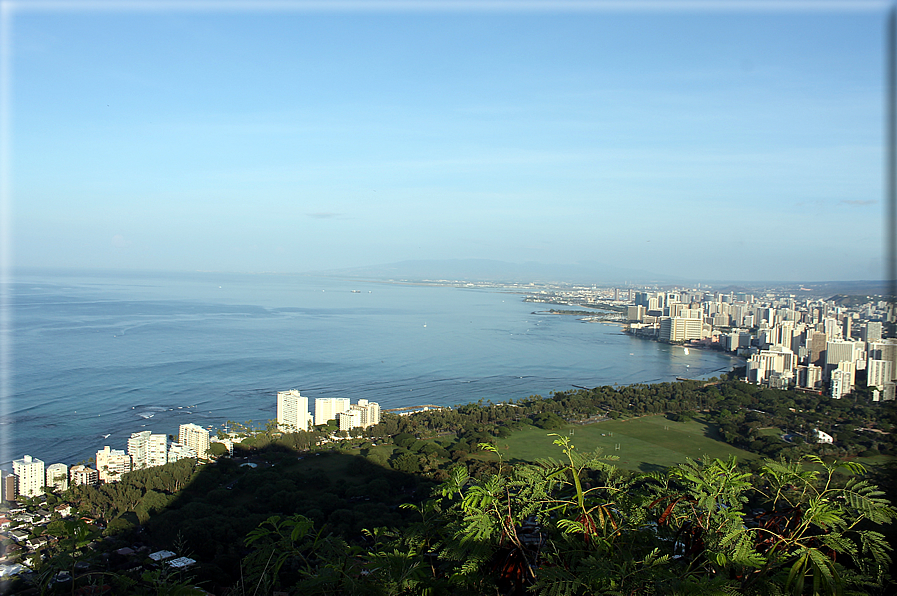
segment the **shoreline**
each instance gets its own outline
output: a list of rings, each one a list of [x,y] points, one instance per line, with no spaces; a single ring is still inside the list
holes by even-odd
[[[472,405],[477,405],[476,401],[462,403],[458,403],[443,406],[432,404],[426,404],[384,409],[381,411],[385,414],[391,414],[401,416],[412,415],[416,413],[431,410],[453,410],[457,408]],[[29,455],[34,458],[43,461],[46,467],[57,463],[64,463],[70,470],[72,466],[84,464],[90,466],[96,466],[95,460],[82,459],[75,463],[67,463],[60,458],[52,462],[48,459],[37,455],[32,451],[14,459],[21,459],[22,456]],[[669,381],[655,380],[648,382],[635,382],[622,385],[613,385],[620,388],[631,386],[640,386],[667,383],[705,381],[708,379],[696,378],[688,379],[677,377]],[[217,433],[214,429],[222,429],[226,427],[229,420],[225,420],[224,422],[216,424],[207,425],[210,436],[210,444],[216,442],[211,439],[217,438]],[[571,383],[570,387],[580,390],[590,391],[596,387],[589,388]],[[7,471],[6,468],[11,468],[12,464],[12,459],[5,462],[0,462],[0,467]],[[267,431],[263,429],[252,430],[248,436],[254,436],[257,434],[263,434]],[[728,367],[728,372],[732,372],[735,367]],[[709,376],[714,372],[720,375],[721,371],[714,371],[708,374]],[[120,448],[107,445],[114,450]],[[107,441],[103,446],[105,446],[113,441]],[[172,436],[177,436],[170,433],[163,433]],[[127,444],[122,450],[127,451]],[[254,421],[248,420],[249,424]],[[103,450],[101,448],[96,451]]]
[[[441,297],[435,307],[451,315],[445,320],[467,323],[469,312],[481,317],[473,327],[506,355],[521,346],[521,363],[507,357],[492,362],[455,357],[457,345],[441,351],[450,361],[424,362],[411,368],[393,368],[397,356],[383,361],[334,341],[325,356],[304,359],[299,350],[273,353],[263,332],[275,331],[320,332],[322,317],[346,314],[367,316],[367,311],[354,312],[354,298],[345,301],[344,311],[327,310],[314,297],[309,308],[297,306],[274,286],[276,301],[251,302],[242,294],[233,300],[253,307],[222,307],[205,294],[183,296],[178,283],[151,289],[120,287],[114,281],[74,292],[63,291],[50,284],[37,295],[82,309],[102,301],[105,310],[111,305],[122,308],[100,316],[91,311],[53,337],[51,355],[88,347],[99,356],[84,357],[78,367],[37,363],[20,371],[13,403],[3,422],[15,426],[6,436],[5,465],[27,452],[48,462],[75,462],[89,460],[106,444],[123,450],[130,434],[146,430],[173,435],[182,421],[218,428],[227,420],[266,420],[274,418],[274,391],[302,385],[322,397],[343,393],[379,402],[384,408],[410,406],[410,402],[452,405],[476,402],[479,398],[500,401],[565,390],[574,384],[593,386],[671,382],[684,371],[667,368],[665,356],[648,349],[649,360],[630,367],[617,321],[601,319],[587,307],[571,307],[589,313],[578,317],[582,322],[614,324],[615,329],[571,327],[555,323],[550,345],[542,343],[548,336],[518,340],[517,327],[532,309],[522,302],[527,289],[494,283]],[[385,325],[386,317],[368,317],[378,332],[398,330],[414,341],[432,341],[447,329],[431,323],[428,330],[405,322],[425,322],[430,309],[398,303],[401,310],[384,312],[401,316],[401,326]],[[45,344],[30,340],[48,334],[45,321],[23,317],[26,341],[17,346],[23,356]],[[138,352],[141,357],[124,377],[93,362],[105,356],[128,363]],[[225,347],[206,356],[203,347],[180,340],[213,332]],[[56,418],[41,418],[48,407],[33,403],[29,396],[49,393],[59,405]],[[729,360],[704,360],[708,376],[717,375]],[[65,318],[55,305],[45,313],[53,322]],[[388,294],[373,288],[375,295],[404,299],[404,289]],[[336,329],[353,338],[350,326],[336,319]],[[595,359],[620,365],[601,369],[590,364]],[[396,355],[415,354],[396,341]],[[589,357],[571,365],[569,355]],[[351,375],[331,372],[349,365]],[[337,288],[353,297],[351,284]],[[247,350],[235,342],[254,339]],[[181,407],[198,403],[188,416]],[[383,287],[408,283],[378,281]],[[133,407],[148,413],[138,418]],[[484,301],[475,294],[493,294]]]

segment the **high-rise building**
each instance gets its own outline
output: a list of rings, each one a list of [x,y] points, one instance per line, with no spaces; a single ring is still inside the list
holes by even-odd
[[[867,386],[871,387],[873,386],[881,390],[884,390],[886,384],[891,382],[892,374],[892,363],[887,360],[878,360],[870,358],[867,362]]]
[[[810,352],[809,359],[809,363],[821,366],[825,364],[824,358],[826,346],[826,336],[823,332],[806,329],[806,345]]]
[[[774,346],[767,350],[762,350],[757,354],[752,355],[747,364],[747,375],[749,383],[766,384],[775,372],[778,379],[788,382],[793,379],[793,374],[797,364],[797,357],[790,349],[779,346]]]
[[[361,411],[354,409],[345,412],[341,412],[337,415],[340,431],[347,431],[353,428],[361,427]]]
[[[839,364],[839,368],[833,371],[831,375],[831,384],[830,382],[831,396],[834,399],[839,399],[853,390],[852,371],[842,368]],[[845,365],[848,363],[842,362],[841,365]]]
[[[347,412],[342,412],[338,414],[339,427],[341,431],[359,427],[366,428],[378,424],[380,420],[380,407],[378,403],[369,401],[365,399],[360,399],[357,404],[352,404]]]
[[[308,405],[308,398],[301,396],[298,390],[293,389],[288,391],[281,391],[277,392],[277,424],[279,429],[285,432],[307,431],[309,428],[309,421],[310,415]]]
[[[55,490],[64,491],[68,489],[68,467],[62,463],[56,463],[46,467],[46,486],[54,488]]]
[[[868,321],[863,328],[863,341],[869,343],[881,341],[882,331],[882,323],[877,321]]]
[[[105,483],[116,482],[120,480],[123,474],[131,471],[132,467],[130,456],[122,450],[111,449],[109,446],[104,446],[104,449],[97,452],[96,457],[96,462],[99,480]]]
[[[666,309],[665,314],[671,317],[676,317],[685,316],[681,314],[683,311],[688,309],[688,304],[680,303],[676,303],[671,303]]]
[[[351,406],[352,409],[360,412],[360,425],[365,428],[378,424],[380,420],[380,405],[376,402],[370,402],[365,399],[360,399],[357,404]]]
[[[192,458],[196,458],[197,456],[196,452],[191,448],[181,443],[173,442],[170,446],[168,451],[167,458],[169,463],[175,462],[183,459]]]
[[[137,433],[133,433],[128,441],[128,453],[132,459],[132,468],[136,470],[150,467],[163,465],[167,463],[167,436],[164,434],[153,434],[149,431],[142,431]]]
[[[800,387],[812,389],[817,389],[821,387],[823,383],[823,379],[822,368],[812,364],[797,367],[798,373],[798,386]]]
[[[728,314],[724,313],[714,313],[711,318],[711,323],[715,328],[720,327],[728,327],[730,324],[730,318]]]
[[[836,318],[824,318],[823,324],[823,328],[826,335],[827,341],[834,341],[842,339],[842,326]]]
[[[193,450],[197,458],[206,459],[210,444],[210,438],[209,431],[196,424],[191,423],[187,424],[183,424],[179,426],[179,443]]]
[[[0,501],[14,501],[17,497],[17,481],[18,479],[16,475],[5,471],[0,471]]]
[[[636,305],[634,306],[628,306],[627,309],[628,320],[632,322],[641,322],[646,314],[646,308],[641,305]]]
[[[25,455],[20,459],[13,460],[13,472],[18,479],[17,484],[17,494],[32,497],[42,494],[42,488],[45,484],[46,480],[44,462],[29,455]]]
[[[791,349],[792,349],[792,341],[794,330],[794,322],[786,321],[774,327],[774,333],[773,344]]]
[[[74,465],[70,471],[70,480],[73,485],[96,485],[99,480],[98,470],[82,465]]]
[[[869,344],[868,353],[868,357],[877,360],[886,360],[891,362],[891,381],[897,381],[897,343],[892,339],[890,340],[883,340],[879,342],[873,342]]]
[[[862,343],[845,340],[827,341],[825,359],[826,366],[829,372],[836,367],[841,362],[848,362],[855,363],[860,357],[862,350]]]
[[[740,346],[739,340],[741,333],[737,330],[723,335],[720,339],[723,346],[724,350],[731,352],[736,352]]]
[[[703,331],[703,319],[679,317],[664,318],[660,321],[659,334],[659,340],[666,342],[688,341],[694,339],[701,339]]]
[[[337,415],[342,412],[347,412],[350,408],[350,398],[315,398],[314,425],[324,425],[330,420],[337,419]]]

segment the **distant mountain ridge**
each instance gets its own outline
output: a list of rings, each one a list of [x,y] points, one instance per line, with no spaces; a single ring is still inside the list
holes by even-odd
[[[403,281],[454,281],[524,283],[566,283],[594,285],[626,284],[641,285],[689,285],[696,283],[712,285],[718,292],[756,292],[765,288],[791,288],[796,296],[871,295],[884,295],[888,290],[888,283],[878,280],[829,281],[749,281],[687,278],[637,269],[631,269],[594,261],[585,261],[573,264],[550,264],[534,262],[515,263],[486,259],[446,259],[442,260],[408,260],[386,264],[309,272],[316,274],[355,278]]]
[[[409,281],[442,280],[489,281],[514,283],[549,282],[587,284],[634,283],[683,283],[682,278],[640,270],[633,270],[597,262],[582,262],[574,264],[549,264],[533,262],[517,263],[485,259],[447,259],[443,260],[409,260],[388,264],[313,272],[319,274],[376,279],[404,280]]]

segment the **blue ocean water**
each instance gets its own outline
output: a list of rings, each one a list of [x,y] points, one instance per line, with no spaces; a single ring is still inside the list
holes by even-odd
[[[219,426],[226,421],[266,421],[276,417],[275,391],[295,388],[310,398],[340,396],[379,402],[383,409],[423,404],[452,405],[484,399],[497,402],[583,386],[643,383],[716,375],[729,370],[736,360],[720,353],[692,350],[631,338],[616,324],[584,323],[573,317],[533,313],[545,306],[524,302],[522,294],[491,290],[392,284],[307,276],[202,273],[156,274],[120,274],[23,272],[12,282],[13,358],[12,398],[2,404],[3,462],[26,453],[52,462],[76,463],[91,457],[106,444],[124,450],[130,433],[145,430],[174,435],[182,422]]]

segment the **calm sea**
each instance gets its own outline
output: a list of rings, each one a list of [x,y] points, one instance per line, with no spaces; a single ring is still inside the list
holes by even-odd
[[[308,398],[340,396],[379,402],[383,409],[423,404],[452,405],[480,400],[504,401],[582,386],[645,383],[715,375],[730,369],[736,360],[722,354],[670,346],[628,337],[616,324],[584,323],[573,317],[533,313],[545,306],[524,302],[521,294],[498,291],[377,283],[304,276],[201,273],[183,274],[28,273],[17,275],[12,285],[13,357],[12,398],[2,404],[3,463],[27,453],[46,461],[72,464],[91,457],[106,444],[124,450],[130,433],[145,430],[176,435],[179,423],[219,426],[226,421],[266,421],[275,417],[276,390],[298,389]]]

